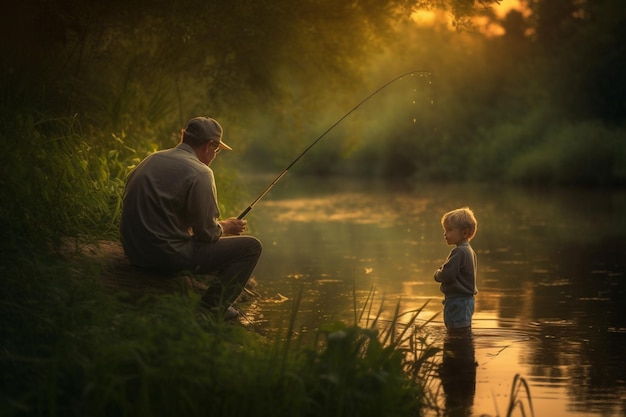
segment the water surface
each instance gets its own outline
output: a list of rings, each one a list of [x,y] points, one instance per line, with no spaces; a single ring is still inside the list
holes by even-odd
[[[613,190],[529,189],[511,187],[449,184],[413,185],[333,179],[304,179],[293,176],[284,178],[247,216],[252,232],[264,242],[264,253],[255,274],[262,297],[247,313],[258,325],[275,328],[288,320],[298,294],[302,295],[297,317],[297,330],[306,334],[333,320],[355,321],[355,302],[359,310],[373,287],[389,318],[399,301],[403,312],[426,306],[420,316],[424,321],[436,317],[426,326],[434,342],[442,347],[447,341],[440,314],[442,294],[431,276],[452,249],[445,244],[440,223],[442,213],[466,205],[472,207],[479,221],[478,232],[472,243],[478,257],[478,291],[471,344],[459,347],[461,353],[471,354],[478,367],[458,386],[451,393],[461,397],[462,416],[505,415],[514,376],[518,373],[529,383],[535,416],[626,416],[626,317],[624,311],[626,280],[626,192]],[[260,192],[273,178],[249,181],[250,193]]]

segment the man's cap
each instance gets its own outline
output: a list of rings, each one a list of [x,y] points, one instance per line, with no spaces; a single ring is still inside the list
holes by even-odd
[[[215,119],[206,117],[196,117],[189,121],[185,130],[186,134],[194,137],[199,142],[203,142],[214,141],[219,143],[219,148],[227,150],[232,150],[232,148],[222,141],[223,130],[220,124]]]

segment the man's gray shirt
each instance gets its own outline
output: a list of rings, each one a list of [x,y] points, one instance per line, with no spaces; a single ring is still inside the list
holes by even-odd
[[[131,172],[125,188],[120,231],[125,252],[133,264],[144,267],[158,267],[180,259],[189,260],[194,253],[194,241],[214,242],[222,235],[222,229],[218,222],[220,215],[217,199],[215,182],[212,170],[198,159],[192,147],[187,144],[182,143],[174,148],[156,152],[146,158]]]

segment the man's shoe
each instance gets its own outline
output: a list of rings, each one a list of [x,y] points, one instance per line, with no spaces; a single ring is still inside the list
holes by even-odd
[[[201,301],[200,305],[205,311],[210,312],[210,314],[216,318],[222,317],[226,321],[230,321],[235,320],[241,317],[241,313],[237,309],[232,306],[228,306],[225,310],[223,307],[213,306],[205,302]]]
[[[238,310],[231,306],[229,306],[224,313],[224,320],[229,321],[235,320],[239,318],[241,315]]]

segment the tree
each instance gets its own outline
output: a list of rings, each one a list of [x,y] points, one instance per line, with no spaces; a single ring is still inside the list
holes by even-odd
[[[543,74],[546,87],[552,91],[557,104],[561,107],[570,119],[590,118],[597,119],[613,124],[623,124],[626,113],[626,81],[623,76],[626,71],[626,49],[623,42],[626,31],[626,10],[619,0],[580,1],[574,0],[528,0],[527,4],[531,11],[531,25],[534,29],[533,43],[535,53],[543,62],[539,71]]]
[[[306,83],[322,78],[346,80],[356,74],[359,60],[381,44],[399,19],[406,19],[415,7],[423,7],[443,2],[427,1],[415,2],[406,0],[302,1],[276,0],[268,3],[251,0],[226,1],[186,0],[172,2],[164,0],[96,1],[66,0],[27,0],[12,3],[2,16],[2,70],[9,78],[25,68],[38,69],[31,81],[37,80],[66,102],[56,104],[56,110],[69,113],[82,112],[89,103],[84,100],[86,90],[92,89],[99,80],[105,90],[112,81],[121,86],[139,82],[144,88],[168,80],[175,80],[183,85],[185,80],[197,81],[194,95],[200,90],[217,102],[242,101],[232,97],[263,98],[280,92],[283,67]],[[446,0],[443,4],[454,9],[460,17],[471,11],[471,2],[464,0]],[[187,98],[182,90],[182,102]]]

